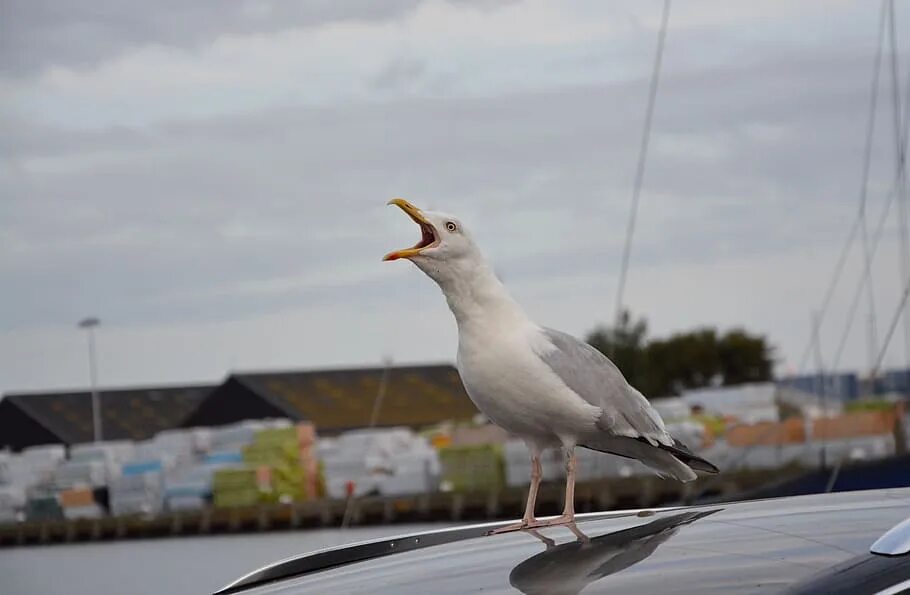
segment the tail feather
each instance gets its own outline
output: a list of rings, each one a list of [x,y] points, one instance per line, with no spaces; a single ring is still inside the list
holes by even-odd
[[[582,440],[579,445],[594,450],[633,459],[638,460],[655,471],[662,477],[670,477],[682,482],[693,481],[697,476],[693,469],[679,458],[666,449],[653,446],[646,441],[632,438],[602,434]]]
[[[674,439],[674,446],[659,445],[659,448],[668,452],[681,461],[693,469],[711,474],[715,474],[719,473],[719,469],[715,465],[703,458],[696,455],[684,444]]]

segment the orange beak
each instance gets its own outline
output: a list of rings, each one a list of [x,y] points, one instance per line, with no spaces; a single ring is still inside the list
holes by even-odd
[[[403,198],[394,198],[386,204],[397,206],[403,210],[412,220],[420,226],[422,236],[420,241],[412,247],[391,252],[387,254],[383,257],[383,261],[388,261],[417,256],[425,249],[436,246],[439,242],[438,235],[433,225],[423,214],[420,209],[416,207]]]

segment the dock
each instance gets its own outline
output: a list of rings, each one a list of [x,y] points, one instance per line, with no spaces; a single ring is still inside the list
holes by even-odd
[[[504,487],[484,492],[443,492],[397,497],[360,497],[351,501],[326,499],[295,503],[229,508],[208,508],[196,511],[170,512],[154,516],[108,516],[96,519],[81,519],[46,521],[30,521],[0,526],[0,547],[172,537],[246,533],[340,526],[347,511],[350,526],[404,523],[481,521],[519,518],[524,511],[527,487]],[[576,487],[576,511],[581,512],[605,511],[692,503],[702,498],[734,498],[737,494],[797,475],[800,468],[771,470],[745,470],[712,477],[704,477],[687,484],[650,477],[638,477],[579,482]],[[539,516],[560,514],[563,503],[564,489],[561,482],[542,483],[538,497],[537,512]]]

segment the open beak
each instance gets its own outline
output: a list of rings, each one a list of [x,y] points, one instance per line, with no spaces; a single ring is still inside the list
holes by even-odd
[[[418,208],[402,198],[395,198],[386,203],[390,205],[395,205],[402,209],[413,221],[419,225],[422,235],[420,241],[412,247],[391,252],[387,254],[383,257],[384,262],[404,258],[408,258],[419,255],[422,250],[436,246],[439,242],[439,237],[434,227]]]

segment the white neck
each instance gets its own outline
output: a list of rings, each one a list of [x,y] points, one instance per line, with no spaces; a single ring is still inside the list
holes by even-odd
[[[519,306],[480,255],[476,258],[447,261],[443,266],[436,267],[436,263],[426,261],[415,263],[440,286],[457,323],[460,332],[480,326],[489,329],[509,325],[527,324],[531,322]]]

